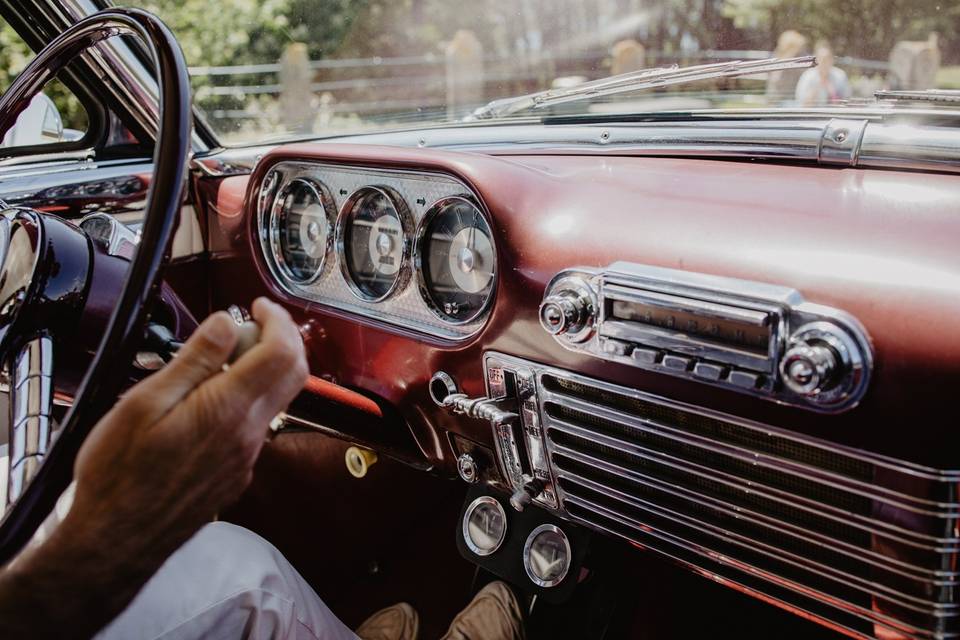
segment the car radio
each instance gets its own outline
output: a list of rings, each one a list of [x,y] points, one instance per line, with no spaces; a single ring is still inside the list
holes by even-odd
[[[872,352],[865,330],[854,318],[840,310],[808,302],[794,289],[756,282],[621,262],[604,269],[575,268],[559,273],[548,286],[539,310],[541,326],[566,348],[632,366],[696,380],[780,402],[827,412],[837,412],[854,407],[867,388],[872,366]]]

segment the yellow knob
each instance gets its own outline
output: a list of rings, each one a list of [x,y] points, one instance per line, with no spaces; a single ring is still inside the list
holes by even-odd
[[[356,446],[350,446],[345,453],[345,461],[348,472],[356,478],[363,478],[371,467],[377,462],[378,458],[376,452],[368,449]]]

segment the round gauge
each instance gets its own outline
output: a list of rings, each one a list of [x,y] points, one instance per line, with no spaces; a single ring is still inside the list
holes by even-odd
[[[464,514],[462,526],[463,537],[468,548],[478,556],[487,556],[493,553],[501,546],[506,534],[506,516],[503,508],[497,500],[489,496],[481,496],[474,500],[467,508]]]
[[[323,185],[306,179],[299,178],[293,180],[283,187],[275,200],[270,221],[270,241],[276,263],[282,273],[290,280],[298,284],[309,284],[321,276],[327,254],[332,244],[335,213],[332,197]]]
[[[345,278],[357,296],[365,300],[372,301],[383,300],[403,285],[409,272],[407,267],[412,227],[412,218],[402,199],[393,191],[384,187],[364,187],[353,194],[346,203],[338,227],[338,246]]]
[[[543,587],[551,587],[560,583],[566,575],[570,567],[572,557],[570,545],[567,537],[561,529],[553,525],[545,524],[539,526],[532,531],[526,540],[523,552],[524,567],[529,578],[537,585]]]
[[[494,290],[496,265],[495,254],[490,228],[477,205],[467,198],[457,196],[443,199],[433,205],[426,213],[418,234],[416,256],[421,292],[431,309],[446,321],[457,323],[469,322],[481,314],[487,306]]]

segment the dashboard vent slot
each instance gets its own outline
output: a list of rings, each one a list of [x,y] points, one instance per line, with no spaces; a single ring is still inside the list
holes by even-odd
[[[689,406],[552,368],[538,373],[540,412],[561,509],[578,521],[656,551],[737,588],[807,615],[852,636],[892,638],[960,638],[958,624],[959,472],[937,470],[846,448],[788,431]]]

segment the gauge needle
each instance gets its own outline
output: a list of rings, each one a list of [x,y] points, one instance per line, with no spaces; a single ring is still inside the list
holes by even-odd
[[[552,561],[548,561],[542,554],[535,554],[533,556],[536,562],[537,567],[540,571],[540,575],[546,576],[556,566],[565,560],[563,557],[559,557]]]

